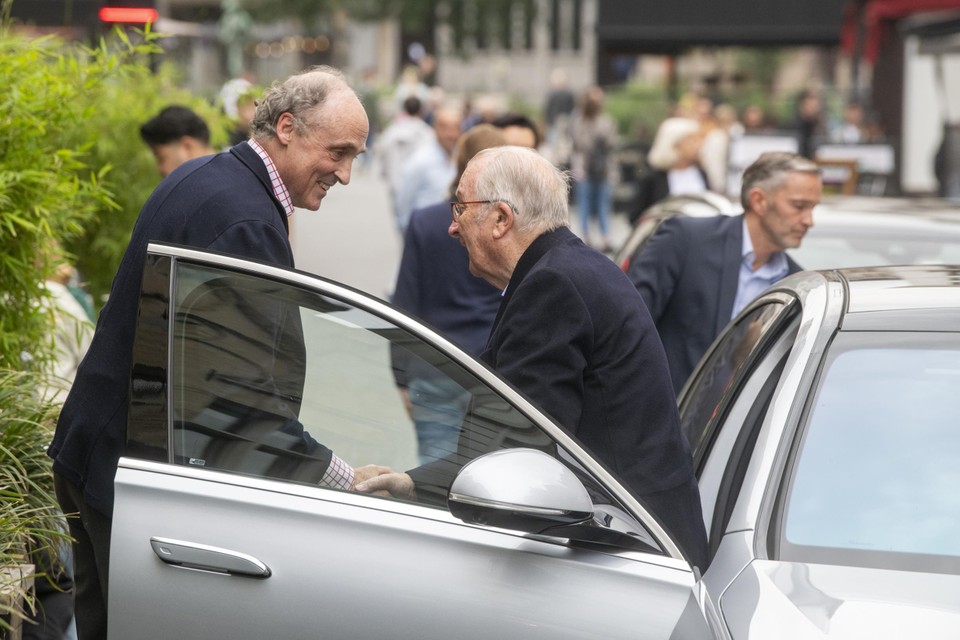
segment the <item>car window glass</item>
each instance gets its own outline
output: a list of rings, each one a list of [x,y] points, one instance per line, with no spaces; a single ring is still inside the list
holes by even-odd
[[[702,459],[706,452],[705,447],[708,442],[708,426],[715,417],[726,397],[733,391],[732,384],[735,378],[768,329],[783,313],[785,305],[779,302],[773,302],[758,307],[742,317],[727,331],[716,349],[712,350],[683,393],[680,409],[681,417],[681,427],[692,449],[695,460]]]
[[[832,550],[848,563],[882,564],[898,553],[908,569],[916,563],[909,555],[946,556],[960,557],[960,468],[957,464],[960,435],[960,339],[953,335],[892,334],[876,332],[844,337],[834,343],[808,418],[785,505],[782,543],[791,557],[809,558],[811,553],[829,563]]]
[[[703,463],[698,479],[706,528],[712,551],[718,546],[741,490],[745,473],[752,457],[754,446],[799,328],[799,318],[795,318],[786,331],[782,332],[742,383],[738,387],[730,409],[717,429],[717,435]]]
[[[176,463],[195,467],[318,485],[327,467],[328,450],[354,467],[377,463],[401,471],[417,467],[425,481],[417,487],[419,501],[430,506],[446,509],[446,489],[462,465],[484,453],[513,446],[540,449],[561,458],[580,477],[601,513],[621,513],[621,506],[598,481],[561,451],[551,437],[490,386],[440,350],[388,320],[349,303],[275,281],[181,262],[177,268],[173,341],[173,449]],[[421,457],[414,420],[451,431],[451,438]],[[633,536],[658,548],[652,537],[624,512]]]

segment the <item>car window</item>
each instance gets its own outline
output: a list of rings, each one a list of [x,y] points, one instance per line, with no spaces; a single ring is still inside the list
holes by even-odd
[[[631,518],[613,496],[546,433],[504,397],[446,353],[389,320],[341,300],[272,280],[178,261],[176,271],[172,371],[173,452],[175,464],[316,485],[322,480],[331,452],[352,466],[380,464],[401,472],[418,466],[425,481],[417,489],[419,502],[446,510],[446,489],[463,464],[487,452],[513,447],[539,448],[563,460],[582,480],[607,525],[640,541],[652,551],[661,549],[651,535]],[[447,446],[422,459],[412,414],[455,431]]]
[[[748,372],[731,395],[730,406],[724,413],[723,419],[715,427],[716,432],[708,454],[702,461],[698,476],[705,526],[707,531],[711,557],[717,550],[728,525],[740,494],[762,425],[799,329],[799,317],[795,316],[784,332],[778,332],[776,339],[763,356]]]
[[[960,567],[960,495],[955,487],[960,486],[960,339],[956,334],[876,333],[841,334],[833,344],[808,415],[786,495],[781,534],[783,558],[904,569],[957,572]]]
[[[779,300],[762,305],[739,317],[725,331],[717,344],[708,353],[683,390],[680,400],[681,427],[691,447],[695,463],[698,467],[707,454],[714,435],[713,425],[726,401],[734,395],[736,379],[757,351],[757,347],[773,327],[781,325],[789,306]]]

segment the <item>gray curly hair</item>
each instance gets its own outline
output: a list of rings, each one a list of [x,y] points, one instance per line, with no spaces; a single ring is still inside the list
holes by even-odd
[[[252,121],[253,138],[262,139],[276,137],[276,125],[282,113],[289,113],[294,116],[296,132],[303,136],[311,123],[309,116],[318,107],[332,94],[340,90],[352,90],[347,84],[343,73],[336,68],[324,65],[319,65],[304,70],[283,80],[275,81],[257,103],[256,113]]]

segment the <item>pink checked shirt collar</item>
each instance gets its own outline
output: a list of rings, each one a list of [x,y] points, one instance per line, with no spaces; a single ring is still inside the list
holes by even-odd
[[[294,210],[289,193],[277,171],[275,164],[267,153],[259,143],[252,138],[247,142],[263,161],[267,170],[275,196],[282,206],[288,216],[292,215]]]

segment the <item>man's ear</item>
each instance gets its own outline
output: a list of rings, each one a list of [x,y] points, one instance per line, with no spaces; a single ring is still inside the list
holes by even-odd
[[[493,233],[494,238],[499,239],[503,238],[511,230],[515,223],[515,216],[511,207],[506,202],[498,202],[495,212],[491,215],[495,215],[495,223]]]
[[[295,132],[295,128],[296,122],[294,116],[288,112],[283,112],[278,120],[275,128],[276,136],[279,142],[285,146],[289,144]]]
[[[754,186],[748,193],[748,201],[751,211],[761,216],[766,212],[768,200],[767,195],[764,190]]]

